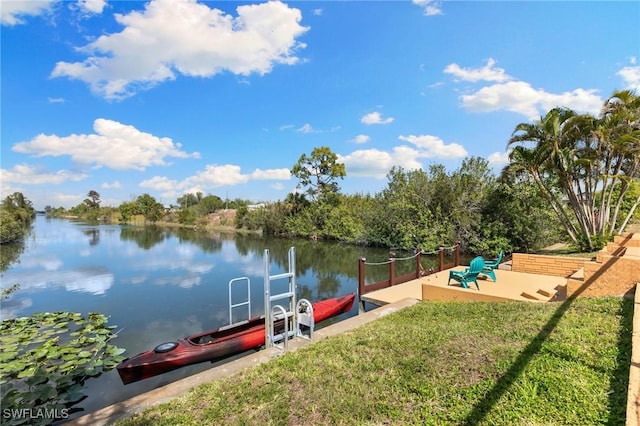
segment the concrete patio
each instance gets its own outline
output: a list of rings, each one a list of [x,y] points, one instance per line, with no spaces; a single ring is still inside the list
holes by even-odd
[[[546,302],[564,299],[567,279],[563,277],[517,272],[501,269],[495,270],[496,283],[482,275],[478,281],[480,289],[476,289],[475,284],[471,284],[470,288],[462,288],[458,282],[452,280],[451,285],[447,285],[450,270],[447,270],[380,290],[374,291],[361,296],[363,301],[380,306],[398,301],[407,298],[414,298],[420,300],[447,301],[455,300],[464,301],[501,301],[512,300],[536,302]],[[451,270],[465,270],[462,265]]]

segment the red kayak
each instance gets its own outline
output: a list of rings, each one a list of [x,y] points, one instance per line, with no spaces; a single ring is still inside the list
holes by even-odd
[[[213,361],[252,349],[258,348],[265,344],[265,318],[261,316],[238,323],[186,337],[177,341],[160,344],[153,349],[124,360],[116,368],[124,385],[149,378],[189,365],[209,361]],[[340,297],[312,303],[313,309],[314,322],[318,323],[334,316],[347,312],[352,308],[355,298],[355,293]]]

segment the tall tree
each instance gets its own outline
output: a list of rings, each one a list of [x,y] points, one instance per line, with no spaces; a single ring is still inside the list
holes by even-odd
[[[530,173],[558,216],[572,241],[585,249],[591,250],[601,247],[614,232],[621,232],[640,202],[640,196],[633,204],[625,221],[618,227],[618,215],[622,204],[632,184],[640,175],[640,101],[635,93],[628,91],[614,93],[606,102],[599,117],[594,117],[588,114],[578,114],[566,108],[554,108],[534,123],[521,123],[517,125],[509,142],[510,146],[516,145],[510,154],[511,164],[507,167]]]
[[[178,198],[177,199],[178,205],[179,203],[180,208],[185,209],[198,204],[200,200],[201,197],[196,196],[194,193],[185,193],[184,195]]]
[[[152,222],[155,222],[162,218],[164,208],[162,204],[158,202],[155,198],[150,195],[146,193],[145,194],[138,196],[135,202],[139,209],[140,213],[144,215],[145,219]]]
[[[87,195],[88,198],[84,200],[85,205],[91,209],[99,209],[101,201],[100,200],[100,194],[94,190],[90,190]]]
[[[0,204],[0,244],[10,243],[22,239],[26,233],[28,228],[36,213],[32,205],[31,201],[26,198],[21,192],[16,192],[7,196]]]
[[[454,196],[449,200],[453,208],[449,216],[456,230],[456,238],[469,244],[470,248],[476,247],[486,238],[483,234],[483,218],[482,214],[488,197],[495,189],[495,177],[489,167],[487,160],[479,157],[464,158],[460,167],[451,176],[451,182]]]
[[[198,210],[201,215],[206,215],[214,212],[223,208],[224,206],[224,201],[219,197],[215,195],[207,195],[201,199],[198,205]]]
[[[632,190],[637,187],[640,176],[640,97],[635,92],[627,90],[615,92],[606,102],[603,108],[601,122],[604,124],[597,129],[603,129],[603,139],[611,157],[611,168],[618,182],[604,187],[602,200],[608,200],[601,209],[602,223],[605,224],[607,219],[609,228],[619,233],[623,231],[625,227],[640,205],[640,194],[632,195]],[[631,195],[631,206],[622,221],[618,221],[618,216],[627,195]],[[613,207],[613,212],[604,209]]]
[[[307,188],[305,192],[313,199],[317,200],[330,198],[332,194],[338,194],[340,189],[337,180],[342,179],[346,176],[346,172],[345,165],[338,162],[338,156],[327,147],[318,147],[313,150],[309,156],[303,154],[291,170],[291,174],[299,179],[298,188],[303,187]]]

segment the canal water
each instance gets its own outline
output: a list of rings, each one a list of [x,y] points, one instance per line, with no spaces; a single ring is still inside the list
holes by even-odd
[[[110,316],[109,324],[118,326],[118,336],[112,343],[126,350],[125,356],[132,356],[162,343],[245,319],[250,312],[235,309],[233,318],[229,319],[229,283],[233,278],[248,277],[250,282],[251,317],[261,315],[264,310],[264,250],[269,249],[271,275],[288,272],[287,254],[290,247],[295,246],[297,297],[315,301],[357,292],[358,259],[364,257],[370,262],[385,262],[389,256],[389,250],[332,243],[270,238],[232,233],[203,234],[192,230],[93,224],[37,216],[23,250],[15,256],[1,276],[1,285],[4,290],[17,283],[20,288],[1,304],[0,315],[3,319],[30,315],[36,312],[66,311],[83,313],[96,312]],[[85,414],[210,368],[212,364],[205,363],[187,367],[150,379],[127,385],[122,384],[115,369],[95,379],[88,380],[84,390],[88,397],[79,405],[85,410],[76,415]],[[367,269],[367,283],[383,280],[389,276],[386,266]],[[239,286],[231,303],[239,303],[249,295]],[[358,307],[356,303],[351,311],[327,322],[332,323],[358,314]],[[287,280],[280,280],[275,283],[286,288],[272,288],[272,294],[286,290]],[[415,263],[410,261],[407,268],[415,268]],[[403,263],[397,262],[401,274]]]

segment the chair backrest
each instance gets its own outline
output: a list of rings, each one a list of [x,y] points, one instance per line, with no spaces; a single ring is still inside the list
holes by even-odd
[[[482,256],[478,256],[471,261],[468,272],[469,275],[474,274],[479,274],[482,270],[484,268],[485,262]]]
[[[503,251],[500,251],[500,252],[497,259],[495,263],[499,265],[502,260],[503,256]]]

